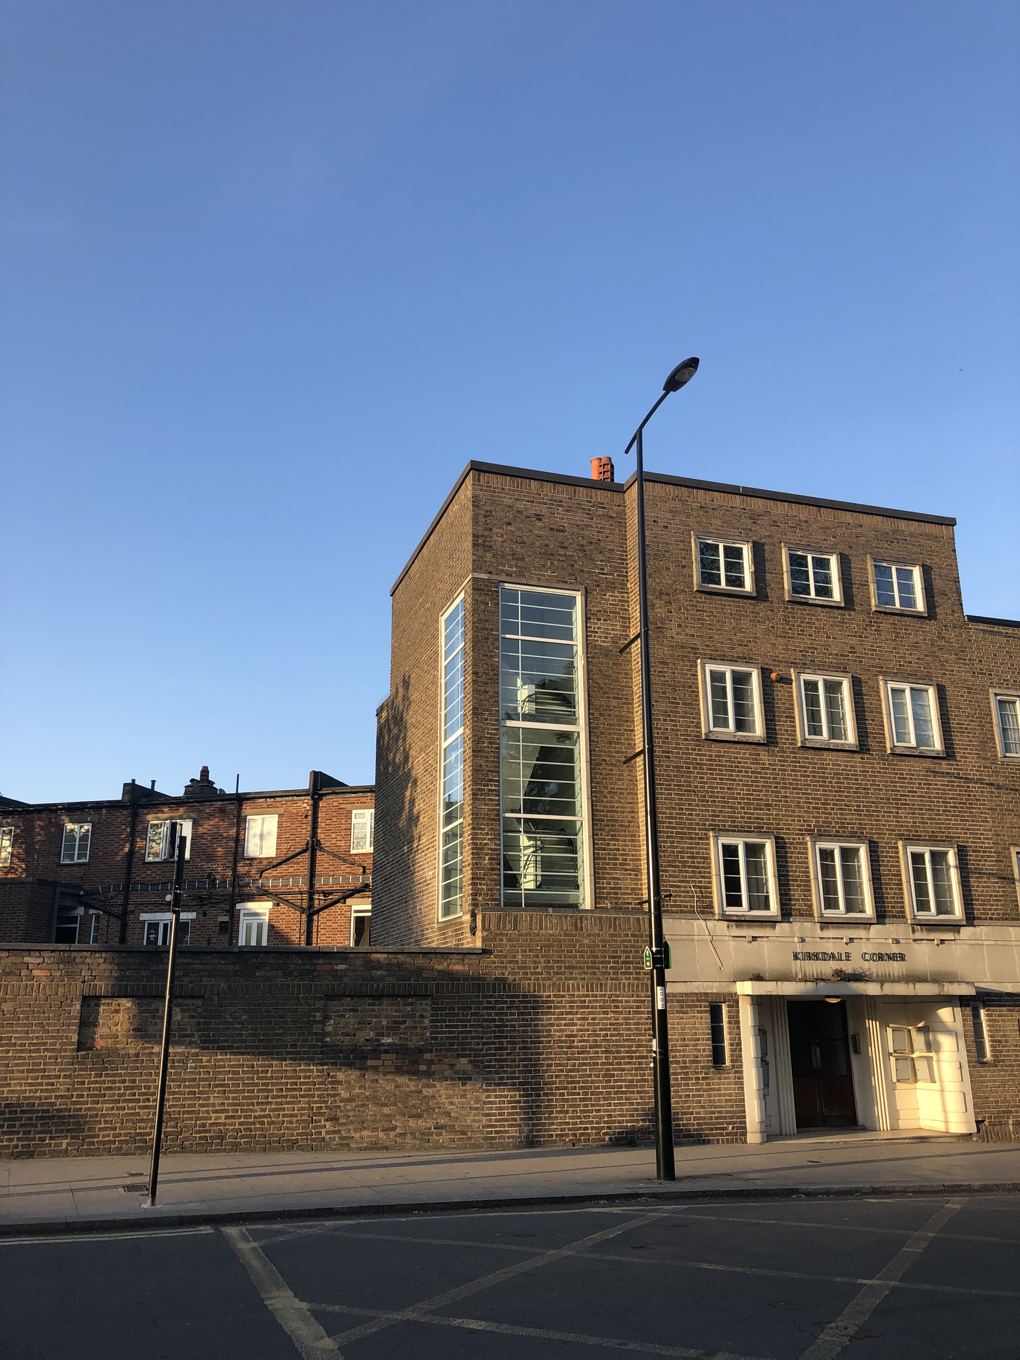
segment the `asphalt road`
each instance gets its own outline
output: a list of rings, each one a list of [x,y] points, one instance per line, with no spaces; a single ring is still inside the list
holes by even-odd
[[[0,1239],[0,1357],[4,1360],[326,1360],[339,1355],[349,1360],[608,1360],[622,1353],[720,1360],[1018,1360],[1020,1348],[1020,1197],[964,1196],[857,1200],[809,1199],[450,1213],[38,1238]]]

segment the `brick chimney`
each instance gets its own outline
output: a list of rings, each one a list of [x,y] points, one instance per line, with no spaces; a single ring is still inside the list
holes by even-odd
[[[591,469],[591,479],[612,482],[614,478],[614,469],[612,459],[608,457],[595,457],[590,459]]]
[[[214,782],[210,779],[208,766],[202,766],[198,780],[192,778],[184,788],[184,798],[202,798],[213,797],[222,791],[218,790]]]

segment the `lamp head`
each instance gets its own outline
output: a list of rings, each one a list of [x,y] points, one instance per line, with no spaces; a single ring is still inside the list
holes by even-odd
[[[677,391],[693,378],[699,366],[699,359],[691,356],[683,361],[673,369],[663,385],[663,392],[672,393]]]

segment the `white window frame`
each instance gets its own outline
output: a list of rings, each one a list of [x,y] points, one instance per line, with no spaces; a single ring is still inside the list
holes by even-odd
[[[352,809],[351,816],[351,828],[350,853],[368,854],[373,853],[374,837],[374,808],[360,809]],[[366,845],[355,845],[355,831],[356,827],[367,828],[364,838]]]
[[[467,616],[466,594],[462,591],[441,614],[439,622],[438,657],[438,731],[436,877],[436,919],[438,924],[461,919],[464,913],[464,880],[466,801],[466,732],[467,706],[466,702]],[[446,632],[448,618],[460,606],[462,610],[462,640],[460,645],[462,674],[461,711],[461,725],[450,737],[446,736],[447,705],[446,682]],[[461,811],[459,820],[444,826],[445,777],[447,748],[459,739],[461,743]],[[459,827],[460,901],[456,910],[444,912],[444,842],[446,834]],[[497,597],[496,613],[498,619],[499,609]],[[498,663],[498,641],[497,637],[497,667]]]
[[[945,755],[944,741],[942,732],[938,688],[936,684],[924,681],[882,676],[880,680],[888,753],[941,757]],[[897,743],[893,706],[892,693],[893,689],[924,690],[929,693],[929,705],[935,743],[934,747],[921,747],[916,744],[916,740],[906,743]],[[913,715],[908,702],[908,713],[911,736],[916,737]]]
[[[858,739],[853,689],[853,676],[847,673],[814,670],[794,672],[795,708],[799,744],[803,746],[842,750],[857,750],[859,744]],[[824,736],[810,735],[808,731],[807,709],[803,688],[804,681],[817,681],[822,687],[826,683],[840,683],[843,688],[844,711],[847,735],[842,741]],[[824,687],[819,693],[824,695]]]
[[[13,840],[15,827],[11,825],[0,826],[0,867],[9,867],[12,861]]]
[[[179,829],[178,834],[186,837],[185,860],[190,860],[192,843],[192,819],[175,819],[153,819],[146,824],[145,862],[162,862],[175,857],[170,850],[170,827],[175,823]],[[154,827],[161,827],[159,854],[150,854],[152,844]]]
[[[275,858],[277,851],[278,827],[279,814],[253,814],[246,817],[243,857],[247,859],[258,858]],[[266,826],[267,822],[272,822],[271,848],[265,848],[267,843]],[[253,825],[256,821],[260,824],[257,833],[253,835]]]
[[[579,821],[583,872],[581,876],[581,906],[552,909],[587,911],[595,908],[594,859],[591,805],[586,618],[586,592],[532,582],[504,579],[499,582],[500,594],[497,598],[497,691],[501,683],[501,646],[502,642],[501,593],[504,588],[574,598],[577,611],[577,685],[578,701],[577,724],[535,723],[523,721],[501,721],[499,725],[500,857],[502,863],[502,841],[505,815],[502,795],[503,773],[503,733],[506,728],[519,728],[531,730],[578,732],[579,790],[581,809],[579,818],[567,818],[562,820]],[[512,904],[505,907],[503,893],[503,874],[500,870],[500,906],[507,910],[520,910]],[[550,816],[549,821],[559,820]]]
[[[139,920],[143,927],[143,945],[145,940],[146,931],[145,926],[151,923],[169,923],[172,919],[172,912],[156,912],[154,913],[140,913]],[[179,912],[179,921],[188,923],[187,938],[179,938],[179,944],[190,944],[190,922],[196,919],[196,912]],[[144,946],[151,948],[167,948],[169,943],[169,932],[166,943]]]
[[[820,605],[833,607],[844,607],[840,554],[836,551],[802,546],[793,544],[783,544],[782,549],[786,598],[788,602]],[[811,594],[794,594],[790,556],[793,552],[805,555],[809,558],[826,558],[829,562],[833,596],[829,598],[817,595],[813,592],[815,586],[813,564],[809,562],[809,575],[811,579]]]
[[[268,936],[269,914],[274,904],[270,901],[252,901],[239,904],[238,913],[237,944],[241,948],[259,948],[268,946]],[[262,939],[253,944],[241,943],[247,925],[262,926]]]
[[[1014,701],[1020,712],[1020,690],[991,690],[990,696],[996,740],[999,758],[1006,761],[1020,761],[1020,751],[1014,752],[1007,752],[1005,748],[1005,742],[999,707],[999,700]]]
[[[1020,846],[1016,845],[1011,845],[1009,849],[1011,864],[1018,900],[1018,905],[1020,905]]]
[[[753,546],[752,541],[724,538],[713,534],[692,532],[692,548],[695,591],[699,591],[746,597],[754,597],[756,593]],[[703,541],[720,548],[720,563],[725,548],[736,548],[742,551],[746,586],[742,587],[710,584],[703,582],[701,578],[701,562],[700,545]]]
[[[764,744],[766,740],[760,667],[746,663],[709,661],[699,660],[698,667],[702,717],[703,736],[710,740],[744,743]],[[747,672],[751,673],[754,699],[756,731],[752,733],[740,733],[729,729],[713,728],[711,720],[711,689],[709,675],[710,671],[724,671],[728,673],[727,689],[732,721],[732,671]]]
[[[970,1005],[971,1021],[975,1050],[976,1061],[984,1066],[994,1062],[994,1056],[991,1045],[987,1021],[987,1011],[984,1001],[976,996]]]
[[[65,822],[63,826],[60,863],[64,864],[87,863],[90,855],[93,823],[91,821],[78,823]],[[74,840],[72,853],[68,854],[68,833],[74,831]],[[83,835],[85,840],[84,854],[81,853]]]
[[[900,841],[901,868],[909,921],[921,925],[944,925],[963,924],[965,919],[959,871],[958,848],[956,844],[921,841]],[[917,912],[911,860],[911,853],[929,853],[933,851],[948,852],[949,875],[955,910],[954,914],[941,914]],[[929,860],[928,879],[931,888],[931,873]]]
[[[711,846],[713,873],[713,887],[717,919],[743,920],[780,920],[781,914],[776,867],[775,837],[771,835],[749,833],[712,833]],[[766,866],[771,907],[768,911],[755,911],[726,907],[722,854],[724,846],[737,844],[741,847],[740,859],[742,882],[742,889],[746,895],[745,854],[743,848],[746,843],[762,844],[766,845]]]
[[[354,936],[355,934],[355,919],[360,918],[371,918],[371,901],[360,901],[351,903],[350,930],[350,947],[366,947],[364,946],[355,946]]]
[[[808,843],[811,866],[813,901],[816,920],[820,922],[875,921],[875,906],[870,863],[870,846],[868,840],[851,837],[808,837]],[[854,912],[824,910],[820,851],[831,850],[836,852],[837,863],[841,849],[852,849],[858,851],[862,868],[862,888],[865,905],[863,910]],[[841,902],[843,897],[841,872],[839,872]]]
[[[876,557],[869,554],[868,559],[869,584],[873,611],[914,616],[918,617],[927,615],[927,609],[922,568],[919,563],[884,556]],[[876,566],[884,566],[892,568],[895,576],[896,569],[908,569],[913,572],[915,597],[917,604],[914,608],[892,605],[879,604],[875,570]],[[894,591],[899,599],[898,584]]]

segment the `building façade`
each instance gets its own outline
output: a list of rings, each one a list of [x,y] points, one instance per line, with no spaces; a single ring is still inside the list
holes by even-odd
[[[949,518],[646,473],[653,692],[677,1137],[760,1140],[823,1126],[1008,1136],[1020,1107],[1020,815],[1020,623],[965,615]],[[556,1139],[618,1137],[628,1121],[647,1128],[648,1001],[640,965],[646,930],[640,758],[634,487],[626,484],[471,462],[393,587],[392,690],[379,712],[374,944],[484,948],[510,992],[505,1034],[538,1026],[546,1091],[557,1090]]]

